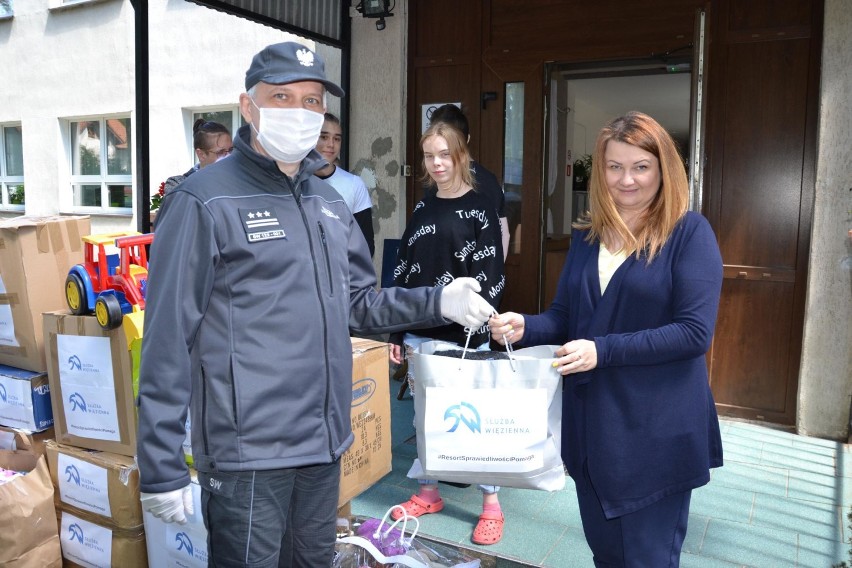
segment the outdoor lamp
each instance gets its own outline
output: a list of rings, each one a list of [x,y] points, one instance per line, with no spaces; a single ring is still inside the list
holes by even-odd
[[[366,18],[377,18],[376,27],[379,31],[384,30],[386,25],[385,18],[393,15],[392,11],[395,7],[395,0],[393,0],[393,6],[391,6],[391,0],[362,0],[355,8]]]

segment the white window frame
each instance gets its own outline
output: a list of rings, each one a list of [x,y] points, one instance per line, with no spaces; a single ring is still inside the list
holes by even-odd
[[[24,176],[15,176],[7,175],[6,154],[5,144],[6,144],[5,128],[21,127],[21,122],[15,123],[0,123],[0,195],[3,197],[0,200],[0,210],[7,211],[18,211],[22,212],[26,209],[24,204],[11,204],[8,189],[8,185],[24,185]]]
[[[66,148],[66,159],[68,180],[67,189],[61,197],[62,211],[73,213],[103,215],[121,215],[132,216],[135,204],[136,188],[135,179],[136,163],[134,154],[136,141],[135,131],[136,125],[130,113],[100,115],[63,118],[61,122],[63,141]],[[73,174],[73,159],[74,142],[72,139],[71,124],[79,121],[99,121],[100,134],[100,156],[102,173],[98,175]],[[108,138],[106,121],[112,119],[130,119],[131,134],[128,141],[131,146],[131,173],[127,175],[110,174],[106,171],[107,165]],[[75,205],[74,189],[75,185],[100,185],[101,206]],[[127,185],[131,187],[131,207],[109,207],[109,185]]]
[[[74,8],[85,5],[96,4],[113,0],[49,0],[48,9],[52,11],[57,11],[72,8]]]
[[[230,131],[233,138],[235,137],[238,129],[244,122],[241,115],[239,105],[233,104],[223,105],[204,107],[196,107],[184,109],[184,114],[186,126],[186,135],[188,151],[191,157],[190,159],[193,164],[197,164],[198,160],[194,149],[192,128],[198,114],[229,111],[232,112],[232,119],[231,124],[224,124]]]

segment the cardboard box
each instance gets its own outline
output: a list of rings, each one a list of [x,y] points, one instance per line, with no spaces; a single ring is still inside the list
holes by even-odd
[[[44,340],[49,366],[48,371],[56,440],[63,444],[131,456],[136,455],[136,436],[137,424],[132,385],[131,358],[123,328],[107,331],[103,330],[93,316],[75,316],[66,311],[44,313]]]
[[[90,234],[90,220],[88,216],[65,216],[31,217],[24,216],[0,221],[0,363],[22,369],[40,372],[47,372],[47,363],[43,345],[42,312],[59,310],[67,307],[65,296],[65,281],[70,267],[84,261],[84,251],[81,237]]]
[[[109,528],[140,529],[143,524],[139,487],[139,473],[134,458],[111,453],[85,450],[49,441],[45,445],[50,474],[55,490],[55,506],[76,515],[90,514],[101,525]]]
[[[151,568],[204,568],[208,565],[207,532],[202,518],[201,507],[201,490],[194,470],[190,470],[192,495],[193,499],[194,513],[188,516],[186,524],[166,523],[155,517],[149,512],[144,512],[144,522],[147,544],[149,564]]]
[[[374,484],[391,470],[391,429],[389,380],[389,344],[371,340],[352,338],[353,366],[353,394],[351,416],[354,443],[342,457],[340,489],[338,507],[342,506]]]
[[[149,568],[144,530],[140,527],[136,529],[115,529],[100,525],[94,516],[82,513],[76,514],[59,508],[56,513],[59,524],[60,539],[64,568],[75,567],[108,566],[126,568]],[[158,566],[151,563],[151,567]]]
[[[46,373],[25,370],[0,364],[0,425],[4,426],[21,428],[31,431],[43,431],[53,426],[53,415],[51,405],[48,377]]]
[[[32,432],[28,430],[2,426],[0,426],[0,450],[20,450],[29,451],[38,455],[46,455],[44,445],[46,441],[54,439],[54,431],[52,427],[46,430],[39,432]]]

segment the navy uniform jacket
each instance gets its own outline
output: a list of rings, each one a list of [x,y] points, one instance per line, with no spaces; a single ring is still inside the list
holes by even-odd
[[[704,217],[688,211],[651,265],[631,255],[615,272],[603,296],[600,292],[598,269],[599,243],[587,243],[585,231],[575,231],[553,304],[539,316],[526,316],[523,345],[560,344],[576,339],[594,340],[597,353],[597,367],[589,372],[566,375],[563,394],[563,459],[578,488],[584,484],[583,465],[609,519],[643,508],[668,495],[696,488],[709,482],[709,468],[722,466],[722,448],[717,415],[709,385],[705,358],[714,332],[722,280],[722,261],[713,231]]]

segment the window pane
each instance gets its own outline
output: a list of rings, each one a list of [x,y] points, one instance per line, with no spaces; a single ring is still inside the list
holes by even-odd
[[[8,188],[9,202],[10,205],[25,205],[25,199],[24,184],[19,184],[15,185],[11,184],[6,187]]]
[[[10,176],[23,176],[23,162],[21,126],[11,126],[3,129],[5,146],[5,156],[6,170],[5,175]]]
[[[99,121],[70,122],[72,149],[72,174],[77,175],[100,175],[101,168],[100,163],[100,126]]]
[[[518,229],[521,219],[521,207],[522,199],[521,194],[523,170],[524,98],[524,82],[507,83],[505,87],[505,117],[504,164],[504,188],[507,218],[510,236],[509,252],[514,253],[520,252],[520,233]]]
[[[74,206],[88,206],[101,207],[101,186],[92,184],[93,185],[77,185],[73,186],[74,196]]]
[[[193,125],[197,119],[201,118],[207,121],[217,122],[225,126],[230,132],[233,128],[233,111],[213,111],[209,112],[199,112],[193,114]]]
[[[13,1],[11,0],[0,0],[0,17],[8,16],[12,16],[14,14]]]
[[[131,131],[130,118],[124,118],[120,119],[106,119],[107,131],[107,166],[108,175],[129,175],[132,173],[131,168],[132,160],[131,145]]]
[[[108,188],[110,207],[121,207],[132,208],[132,187],[129,185],[109,185]]]

